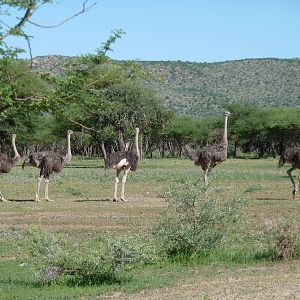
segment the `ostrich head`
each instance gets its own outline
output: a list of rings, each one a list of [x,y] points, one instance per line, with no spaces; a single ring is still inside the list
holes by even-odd
[[[74,131],[70,130],[68,130],[67,133],[69,135],[74,134]]]
[[[227,117],[231,114],[229,111],[224,111],[224,116]]]

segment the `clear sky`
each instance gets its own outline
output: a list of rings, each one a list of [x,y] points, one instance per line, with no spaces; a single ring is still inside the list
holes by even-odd
[[[108,38],[112,30],[121,29],[127,33],[113,46],[114,51],[107,54],[112,58],[122,60],[132,59],[152,61],[163,60],[176,60],[198,62],[214,62],[239,59],[272,57],[279,58],[289,58],[300,57],[300,0],[89,0],[90,5],[96,1],[96,5],[87,12],[73,19],[60,27],[53,29],[37,28],[30,24],[26,25],[27,33],[33,36],[32,45],[33,56],[53,54],[71,56],[92,53]],[[56,4],[46,5],[38,10],[31,20],[43,25],[50,25],[58,23],[64,19],[81,10],[83,0],[62,0]]]

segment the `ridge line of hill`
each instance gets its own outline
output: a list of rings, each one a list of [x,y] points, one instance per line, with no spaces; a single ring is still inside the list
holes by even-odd
[[[144,68],[154,74],[164,78],[164,82],[153,82],[147,83],[150,87],[154,88],[166,107],[173,110],[180,115],[188,116],[196,118],[219,114],[227,103],[243,103],[265,107],[300,107],[300,58],[289,59],[269,58],[249,58],[247,59],[208,63],[180,61],[136,61]],[[57,55],[51,55],[47,56],[38,56],[33,59],[33,66],[39,70],[57,73],[67,59],[73,58],[72,57]]]

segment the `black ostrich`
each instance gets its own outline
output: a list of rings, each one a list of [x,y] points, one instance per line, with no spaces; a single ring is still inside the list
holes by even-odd
[[[71,160],[72,155],[71,150],[70,136],[74,133],[72,130],[68,130],[67,133],[67,146],[68,144],[67,153],[65,156],[53,150],[37,152],[29,155],[24,161],[22,167],[23,168],[26,166],[31,166],[39,168],[40,172],[39,176],[37,180],[36,191],[36,197],[35,199],[38,203],[39,199],[40,185],[43,178],[45,179],[45,201],[51,201],[48,195],[49,177],[51,173],[57,173],[61,172],[65,165],[69,163]]]
[[[227,123],[230,112],[226,111],[224,113],[225,118],[223,139],[221,143],[206,146],[201,149],[197,154],[198,155],[193,154],[191,149],[187,144],[183,148],[187,156],[193,161],[195,165],[199,166],[203,169],[204,173],[204,182],[206,186],[208,184],[209,174],[212,168],[213,168],[218,164],[224,162],[227,158],[228,139],[227,138]]]
[[[12,134],[12,145],[14,153],[14,157],[10,157],[8,154],[4,153],[0,153],[0,173],[9,173],[14,165],[15,165],[20,158],[20,156],[17,150],[15,142],[16,138],[16,134]],[[6,201],[0,190],[0,201]]]
[[[288,175],[292,182],[293,186],[293,190],[292,195],[293,193],[293,200],[295,197],[296,191],[300,190],[299,189],[296,184],[294,180],[292,175],[292,171],[297,170],[295,169],[300,169],[300,147],[294,147],[292,148],[288,148],[284,151],[279,160],[278,166],[281,167],[286,163],[290,163],[292,166],[287,172]],[[299,178],[299,186],[300,184],[300,176]]]
[[[120,172],[124,169],[124,174],[122,180],[121,200],[125,202],[125,187],[127,176],[130,170],[132,171],[136,171],[140,157],[140,153],[138,143],[139,128],[135,128],[135,137],[136,153],[129,151],[121,151],[115,152],[110,154],[105,161],[105,168],[112,168],[116,169],[115,185],[114,196],[114,200],[112,201],[117,201],[117,190],[119,179]]]

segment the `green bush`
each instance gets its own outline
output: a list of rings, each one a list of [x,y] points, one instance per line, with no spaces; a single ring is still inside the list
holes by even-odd
[[[212,198],[208,198],[207,192],[202,189],[197,185],[188,183],[170,190],[168,194],[169,207],[166,213],[162,219],[156,233],[159,237],[162,243],[162,247],[168,256],[179,256],[206,255],[210,253],[220,242],[225,233],[237,217],[237,214],[243,205],[244,201],[240,199],[226,200],[221,198],[220,194],[216,195]]]
[[[27,234],[30,253],[30,260],[34,265],[37,272],[38,281],[42,284],[47,284],[55,282],[59,282],[71,285],[87,285],[107,283],[110,284],[122,280],[118,276],[119,272],[123,266],[136,263],[150,264],[160,260],[160,255],[157,251],[156,242],[152,240],[150,236],[142,236],[138,235],[121,237],[107,236],[102,237],[96,241],[92,246],[87,243],[73,242],[62,235],[49,233],[39,229],[30,229]]]

